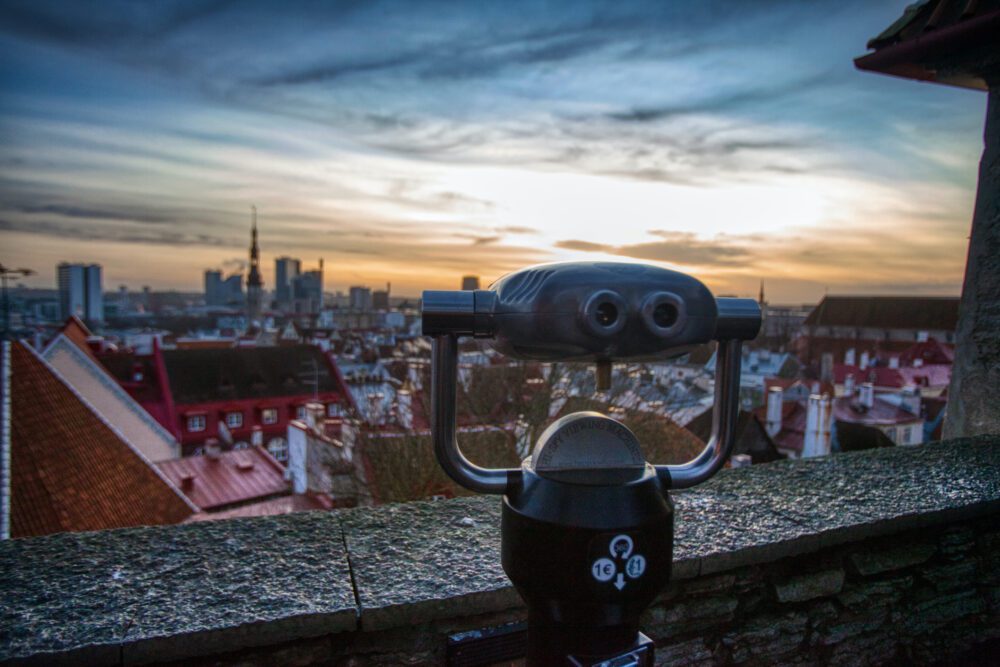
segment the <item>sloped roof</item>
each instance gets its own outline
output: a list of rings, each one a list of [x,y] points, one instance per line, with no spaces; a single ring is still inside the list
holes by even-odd
[[[986,91],[987,85],[977,67],[977,61],[996,53],[996,44],[1000,42],[1000,0],[922,0],[908,6],[903,15],[877,36],[870,40],[867,46],[875,52],[855,59],[855,65],[860,69],[920,80],[931,81]]]
[[[309,345],[273,347],[242,347],[223,349],[166,350],[162,353],[174,402],[179,405],[222,400],[286,396],[343,390],[331,371],[330,362],[319,348]]]
[[[951,331],[956,328],[958,319],[959,297],[857,296],[826,296],[807,317],[803,324],[813,326],[835,326],[884,329],[939,330]]]
[[[14,343],[11,350],[12,449],[11,454],[12,535],[16,537],[40,535],[65,531],[97,530],[131,526],[179,523],[196,510],[148,461],[126,443],[79,398],[37,354],[22,343]]]
[[[899,354],[900,365],[912,366],[915,359],[921,359],[924,364],[951,364],[954,360],[954,346],[941,343],[934,338],[930,338],[926,341],[916,343]]]
[[[203,510],[209,511],[273,497],[291,492],[289,484],[284,478],[284,467],[261,447],[251,447],[247,449],[223,452],[217,460],[204,456],[193,456],[161,462],[157,464],[162,473],[194,503]]]
[[[921,420],[922,418],[886,401],[876,397],[871,408],[866,408],[858,403],[856,398],[846,396],[835,399],[833,405],[833,416],[836,421],[859,424],[885,426],[910,423]]]

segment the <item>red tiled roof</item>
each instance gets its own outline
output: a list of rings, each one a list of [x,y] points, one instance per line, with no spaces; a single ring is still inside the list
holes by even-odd
[[[833,416],[836,421],[869,425],[888,425],[911,423],[922,418],[885,401],[875,397],[872,407],[866,409],[860,405],[855,397],[845,397],[835,399],[833,407]]]
[[[194,510],[179,492],[170,486],[151,464],[122,440],[82,401],[34,351],[19,343],[11,345],[11,390],[12,412],[11,490],[12,498],[11,532],[14,537],[41,535],[64,531],[97,530],[120,527],[177,523],[191,515]]]
[[[792,451],[801,453],[804,445],[804,438],[807,416],[807,410],[805,405],[796,401],[787,401],[782,403],[782,415],[781,430],[771,439],[780,450]],[[762,424],[767,424],[767,407],[763,406],[755,409],[754,413]]]
[[[280,515],[303,511],[318,511],[330,510],[333,506],[332,501],[326,495],[315,495],[293,494],[217,512],[200,512],[189,518],[187,522],[195,522],[236,518]]]
[[[915,359],[920,359],[925,364],[951,364],[954,360],[954,346],[941,343],[933,338],[926,341],[916,343],[899,354],[899,361],[901,366],[912,366]]]
[[[909,297],[887,296],[825,296],[807,317],[803,324],[811,326],[834,326],[885,329],[930,330],[954,330],[957,324],[959,301],[958,297]]]
[[[160,462],[157,465],[162,473],[169,479],[195,504],[203,510],[211,511],[257,500],[263,500],[291,492],[289,485],[284,478],[284,467],[261,447],[251,447],[247,449],[223,452],[217,460],[201,455]]]
[[[945,387],[949,385],[953,366],[950,364],[932,364],[919,367],[902,367],[898,369],[901,376],[906,384],[910,384],[920,387]]]
[[[869,382],[878,387],[902,388],[907,383],[899,369],[894,369],[883,366],[870,366],[864,369],[855,365],[835,364],[833,369],[835,382],[842,385],[845,381],[848,374],[852,374],[856,385]]]

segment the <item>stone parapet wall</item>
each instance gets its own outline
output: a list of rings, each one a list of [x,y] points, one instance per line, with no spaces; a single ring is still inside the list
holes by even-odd
[[[0,543],[0,662],[11,664],[400,665],[444,664],[448,635],[524,619],[524,608],[499,566],[499,498],[479,497],[432,503],[418,503],[177,526],[59,535]],[[677,509],[674,580],[645,615],[642,628],[656,640],[659,664],[930,664],[955,656],[967,656],[1000,639],[1000,437],[988,436],[911,448],[896,448],[725,471],[703,486],[674,495]]]

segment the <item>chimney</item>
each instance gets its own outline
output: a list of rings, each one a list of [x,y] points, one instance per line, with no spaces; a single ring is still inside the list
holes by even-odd
[[[397,392],[397,415],[399,423],[404,429],[411,430],[413,427],[412,398],[411,393],[407,390],[403,389]]]
[[[869,365],[869,360],[870,360],[868,351],[862,351],[860,359],[860,367],[862,370],[866,369]]]
[[[856,354],[854,348],[850,348],[845,352],[844,363],[846,365],[853,366],[856,362]]]
[[[301,423],[292,422],[287,427],[288,458],[286,472],[286,478],[291,480],[294,494],[303,494],[308,490],[307,459],[308,437],[306,429],[302,428]]]
[[[848,373],[845,378],[844,387],[844,394],[849,397],[854,395],[855,391],[855,379],[853,373]]]
[[[917,336],[917,342],[919,343],[928,342],[929,338],[929,333],[926,331],[918,331]]]
[[[912,385],[906,385],[901,392],[901,408],[917,416],[921,415],[921,393],[919,387]]]
[[[768,393],[767,406],[766,431],[771,438],[781,431],[782,423],[783,389],[780,386],[770,387]]]
[[[218,439],[214,438],[210,438],[204,442],[204,453],[207,458],[213,461],[218,461],[221,457],[221,447]]]
[[[802,458],[806,458],[830,454],[830,401],[828,396],[813,394],[808,398],[806,424],[802,454]]]
[[[324,415],[324,407],[322,403],[310,402],[305,405],[305,420],[308,427],[315,431],[322,431]]]
[[[859,400],[860,404],[869,409],[873,408],[874,404],[874,385],[870,382],[865,382],[860,385]]]
[[[821,362],[820,379],[825,382],[833,382],[833,353],[823,353],[821,357]]]
[[[252,427],[251,440],[251,445],[259,447],[263,445],[263,435],[261,427],[257,425]]]
[[[899,369],[899,357],[894,356],[889,358],[888,367],[891,369]]]

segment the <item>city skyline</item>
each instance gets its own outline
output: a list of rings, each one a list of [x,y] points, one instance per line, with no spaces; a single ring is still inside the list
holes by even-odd
[[[75,4],[10,3],[1,11],[0,127],[8,138],[0,149],[0,233],[7,261],[39,271],[25,285],[52,287],[59,261],[101,263],[107,284],[198,291],[206,267],[232,271],[246,264],[251,204],[258,205],[264,289],[275,286],[274,259],[288,255],[311,263],[324,256],[326,291],[391,282],[398,294],[416,295],[424,288],[453,288],[464,274],[480,275],[485,285],[504,272],[530,263],[575,259],[657,261],[697,276],[719,293],[755,295],[762,278],[772,302],[815,302],[825,293],[959,293],[981,147],[984,99],[975,93],[856,72],[851,59],[908,3],[703,3],[697,7],[578,3],[564,7],[426,4],[303,5],[292,13],[266,3]]]

